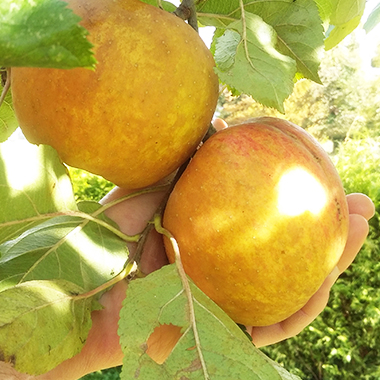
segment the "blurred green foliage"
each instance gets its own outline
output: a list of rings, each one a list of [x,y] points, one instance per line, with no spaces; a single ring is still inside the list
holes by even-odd
[[[120,378],[121,366],[117,367],[91,373],[81,378],[80,380],[119,380]]]
[[[77,201],[82,200],[82,201],[87,200],[99,201],[102,198],[115,186],[110,182],[101,177],[80,169],[69,167],[69,172],[73,186],[74,191]]]

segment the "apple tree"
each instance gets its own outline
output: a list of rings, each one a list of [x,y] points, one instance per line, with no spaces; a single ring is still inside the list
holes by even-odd
[[[18,125],[13,111],[10,80],[12,68],[27,67],[64,69],[83,68],[96,71],[97,64],[87,30],[79,24],[80,18],[61,0],[2,0],[0,7],[0,61],[2,84],[0,116],[0,285],[0,360],[12,365],[17,371],[33,374],[45,373],[82,350],[91,326],[91,312],[100,309],[99,297],[120,281],[133,277],[135,263],[131,260],[125,242],[142,242],[147,232],[158,225],[150,223],[146,230],[136,236],[127,236],[103,213],[114,204],[103,205],[92,201],[76,202],[70,178],[56,151],[48,145],[35,146],[25,141],[16,145],[12,136]],[[319,69],[323,51],[335,46],[359,25],[366,1],[294,0],[257,2],[245,0],[186,0],[178,7],[167,1],[146,0],[146,3],[174,13],[195,28],[213,25],[215,31],[210,49],[216,64],[215,71],[222,87],[227,87],[235,94],[247,94],[265,106],[284,112],[284,101],[292,94],[295,82],[303,77],[320,84]],[[297,378],[253,346],[244,331],[177,269],[175,264],[166,266],[146,277],[130,280],[127,301],[122,308],[119,329],[120,341],[125,354],[122,379],[129,379],[142,371],[147,379],[166,378],[212,379],[235,378],[270,380]],[[146,349],[147,339],[159,325],[181,326],[177,343],[162,361],[152,360]],[[172,185],[163,184],[138,191],[117,202],[149,192],[170,191]],[[156,214],[162,212],[161,205]]]

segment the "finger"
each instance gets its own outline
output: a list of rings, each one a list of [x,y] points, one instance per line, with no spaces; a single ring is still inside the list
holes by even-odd
[[[140,269],[144,274],[148,274],[154,271],[159,269],[163,266],[169,263],[164,247],[162,235],[161,235],[155,231],[151,231],[144,246],[144,249],[141,258],[140,265]]]
[[[212,123],[214,127],[217,131],[224,129],[228,127],[228,125],[223,119],[217,118],[215,119],[214,119],[213,123]]]
[[[278,323],[268,326],[253,327],[251,326],[247,327],[247,331],[251,336],[253,344],[258,348],[270,345],[279,342],[288,338],[290,338],[283,329],[280,323]]]
[[[297,335],[307,326],[323,311],[327,304],[329,296],[329,292],[332,284],[324,282],[317,292],[316,292],[304,307],[283,321],[270,326],[258,327],[252,327],[251,334],[253,342],[257,347],[261,347],[273,344]]]
[[[371,199],[367,196],[363,194],[359,193],[353,193],[348,195],[347,196],[347,200],[350,214],[357,214],[361,215],[367,219],[368,220],[372,218],[374,216],[375,212],[375,208],[374,204]]]
[[[366,218],[361,215],[357,214],[350,214],[350,222],[349,233],[344,252],[343,253],[337,265],[340,274],[347,269],[354,259],[361,248],[368,234],[369,230],[369,226]]]
[[[113,200],[120,198],[125,195],[126,195],[131,192],[127,190],[119,187],[114,187],[111,191],[106,194],[99,202],[101,204],[106,204],[112,201]]]
[[[128,235],[134,235],[140,233],[145,227],[158,207],[165,194],[164,190],[158,192],[146,193],[129,199],[106,210],[105,214],[117,224],[122,232]],[[119,188],[114,188],[109,194],[100,201],[101,204],[105,204],[127,195],[131,193],[131,191]]]
[[[153,193],[140,195],[130,199],[107,210],[106,215],[118,224],[121,231],[129,235],[139,234],[144,229],[156,210],[164,196],[165,192],[155,192]],[[142,272],[148,274],[160,268],[168,263],[161,235],[153,230],[150,233],[145,243],[140,263],[140,268]],[[124,189],[116,188],[112,191],[102,200],[102,203],[107,203],[130,193]],[[130,244],[127,246],[132,254],[136,250],[136,244]]]
[[[26,374],[22,374],[17,371],[12,367],[11,363],[7,363],[2,361],[0,361],[0,379],[5,380],[33,380],[37,378],[30,376]]]

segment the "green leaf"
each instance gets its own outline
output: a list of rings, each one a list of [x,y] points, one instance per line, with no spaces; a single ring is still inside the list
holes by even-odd
[[[331,0],[332,6],[332,13],[330,17],[330,24],[338,26],[346,24],[352,20],[362,15],[364,11],[366,0]]]
[[[325,46],[325,50],[329,50],[339,44],[342,40],[356,29],[360,23],[365,7],[365,0],[331,0],[331,10],[332,10],[329,21],[330,25],[326,33]]]
[[[297,62],[297,71],[307,78],[312,80],[317,83],[321,83],[318,72],[324,47],[323,43],[324,37],[322,24],[317,7],[313,0],[297,0],[276,12],[275,2],[270,2],[268,6],[263,15],[259,14],[265,22],[273,26],[278,35],[278,50],[282,53],[290,56]],[[284,17],[286,21],[284,24]]]
[[[293,92],[293,78],[296,72],[296,65],[294,60],[280,53],[275,49],[276,43],[276,32],[258,16],[245,12],[243,21],[236,21],[228,26],[235,31],[227,30],[223,36],[218,38],[216,44],[215,58],[217,66],[217,72],[221,81],[243,93],[253,96],[254,99],[267,106],[275,108],[283,112],[283,102]]]
[[[327,51],[331,49],[337,45],[347,36],[354,30],[359,26],[361,19],[362,15],[361,14],[344,24],[333,27],[330,27],[330,30],[328,32],[328,36],[325,41],[325,50]]]
[[[236,52],[241,41],[241,37],[239,33],[232,30],[226,30],[225,33],[215,40],[216,41],[215,46],[215,60],[218,66],[218,69],[222,71],[226,71],[230,69],[234,65],[235,61]]]
[[[1,0],[0,5],[0,65],[5,67],[26,66],[57,68],[66,68],[82,67],[93,68],[96,62],[91,51],[92,45],[86,38],[88,32],[82,27],[77,24],[81,19],[67,7],[67,3],[60,0],[36,0],[32,1],[18,0]]]
[[[16,119],[12,105],[12,99],[11,92],[9,91],[0,107],[0,143],[8,139],[17,128],[18,127],[18,123]],[[0,95],[2,90],[2,88],[0,85]]]
[[[196,6],[198,19],[202,25],[207,26],[214,26],[217,28],[226,29],[230,23],[240,19],[241,14],[239,0],[222,1],[218,0],[206,0],[197,2]],[[243,4],[247,2],[243,0]]]
[[[123,369],[121,375],[121,380],[128,380],[134,378],[149,379],[176,380],[185,379],[194,380],[206,378],[205,373],[213,380],[226,379],[263,380],[300,380],[265,356],[257,349],[253,345],[238,326],[217,306],[194,285],[190,282],[194,308],[195,318],[201,347],[196,347],[194,336],[194,331],[190,322],[188,301],[179,278],[175,265],[168,265],[144,278],[133,280],[129,285],[127,295],[120,314],[119,330],[120,340],[124,356]],[[171,324],[180,328],[182,335],[174,347],[168,358],[161,364],[156,363],[146,352],[148,339],[156,327]],[[204,360],[203,366],[200,360],[200,351]]]
[[[2,307],[0,315],[0,353],[3,361],[12,363],[16,370],[33,374],[40,374],[46,372],[55,367],[61,362],[79,353],[83,346],[91,326],[91,310],[100,309],[100,305],[93,301],[91,297],[76,297],[83,293],[83,289],[68,281],[56,280],[54,281],[31,281],[0,292],[0,303]]]
[[[318,8],[313,0],[287,0],[279,1],[271,0],[263,2],[254,2],[247,0],[243,0],[244,6],[244,11],[254,14],[262,18],[264,22],[272,26],[277,34],[277,47],[281,53],[288,55],[296,61],[297,65],[297,69],[303,76],[319,83],[320,81],[318,73],[324,37],[321,19],[319,15]],[[241,12],[239,0],[226,1],[211,0],[201,2],[197,9],[200,21],[205,25],[212,25],[221,28],[228,28],[231,23],[241,19]]]
[[[108,281],[119,273],[122,269],[128,256],[128,252],[125,243],[110,231],[94,223],[80,217],[64,215],[49,219],[26,231],[17,238],[6,242],[0,245],[0,291],[20,283],[33,280],[45,280],[62,279],[70,281],[88,291],[93,289]]]
[[[0,243],[15,238],[28,228],[46,219],[45,214],[51,214],[64,211],[78,211],[70,180],[67,174],[67,169],[61,162],[55,150],[51,147],[42,145],[36,146],[28,143],[23,137],[20,130],[17,130],[15,135],[0,145],[0,197],[1,201],[0,214]]]
[[[0,211],[0,357],[15,363],[17,369],[35,374],[45,372],[77,353],[84,344],[90,325],[90,312],[112,279],[122,270],[128,256],[128,250],[125,243],[118,235],[116,225],[103,216],[104,207],[94,202],[84,202],[76,205],[70,181],[65,168],[60,161],[55,150],[47,146],[35,146],[13,136],[4,143],[0,144],[0,196],[2,203]],[[49,318],[63,321],[58,323],[50,322]],[[88,294],[81,297],[72,296],[84,293]],[[14,341],[9,336],[15,336]]]
[[[318,8],[321,20],[322,20],[322,24],[328,26],[333,9],[332,0],[315,0],[315,2]]]
[[[367,33],[368,33],[378,25],[380,21],[380,4],[378,4],[372,11],[368,17],[363,27]]]
[[[216,43],[219,37],[220,37],[224,34],[225,30],[225,29],[216,28],[213,35],[212,41],[210,46],[210,50],[213,55],[215,56],[216,48]]]

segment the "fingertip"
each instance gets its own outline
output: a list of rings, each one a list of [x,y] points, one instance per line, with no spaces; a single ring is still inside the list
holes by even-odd
[[[369,232],[369,226],[367,218],[360,214],[351,214],[350,217],[350,229],[352,229],[356,237],[364,242],[364,241],[367,236]]]
[[[276,324],[268,326],[251,327],[251,326],[247,327],[247,330],[251,336],[252,342],[256,348],[260,348],[274,344],[286,339],[289,338],[288,334],[283,330],[280,323],[276,323]]]
[[[360,193],[352,193],[347,195],[347,201],[349,209],[350,214],[358,214],[363,216],[367,220],[371,219],[375,213],[375,206],[373,202],[367,195]]]
[[[369,227],[367,219],[363,216],[358,214],[350,214],[350,222],[349,233],[344,251],[337,265],[341,273],[346,270],[353,261],[364,243],[369,232]]]
[[[228,125],[224,120],[220,118],[215,118],[217,119],[214,119],[213,123],[212,123],[214,127],[217,131],[219,131],[228,127]]]

